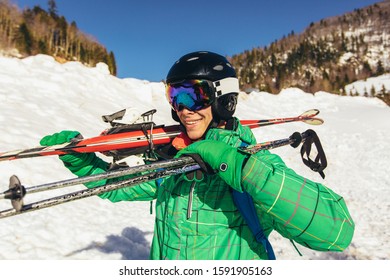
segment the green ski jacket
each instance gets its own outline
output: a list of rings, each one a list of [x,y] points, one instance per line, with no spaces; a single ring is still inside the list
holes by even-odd
[[[233,202],[231,188],[217,175],[203,174],[203,178],[190,180],[183,174],[165,178],[161,182],[153,181],[105,193],[99,196],[112,202],[125,201],[148,201],[155,200],[155,220],[154,235],[150,255],[150,259],[175,260],[240,260],[267,259],[266,251],[260,243],[256,242],[255,238]],[[354,231],[354,223],[349,213],[343,198],[322,184],[311,181],[298,175],[286,166],[279,156],[264,150],[250,156],[242,170],[241,186],[237,190],[246,191],[252,196],[259,219],[266,236],[274,230],[285,237],[311,249],[323,251],[342,251],[350,244]],[[243,143],[252,144],[256,142],[251,130],[239,124],[235,131],[215,128],[208,131],[205,139],[222,141],[239,148]],[[70,168],[72,172],[79,176],[89,175],[104,172],[108,169],[108,164],[96,156],[86,164]],[[107,183],[106,181],[85,184],[90,188]]]

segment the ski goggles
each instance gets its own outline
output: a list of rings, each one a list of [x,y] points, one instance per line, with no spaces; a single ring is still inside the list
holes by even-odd
[[[226,78],[215,82],[204,80],[186,80],[174,83],[168,83],[166,86],[166,96],[172,108],[176,111],[180,111],[185,107],[192,111],[197,111],[205,108],[211,105],[214,101],[216,96],[220,96],[227,93],[237,92],[239,91],[238,78]]]

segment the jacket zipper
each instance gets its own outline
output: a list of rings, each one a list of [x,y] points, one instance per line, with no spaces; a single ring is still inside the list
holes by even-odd
[[[196,182],[195,179],[191,184],[190,189],[188,202],[187,215],[187,220],[191,218],[192,214],[193,195],[194,190]]]

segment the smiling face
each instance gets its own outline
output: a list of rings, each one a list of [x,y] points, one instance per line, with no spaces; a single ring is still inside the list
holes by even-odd
[[[194,141],[199,140],[203,136],[212,120],[213,119],[211,106],[206,107],[197,111],[191,111],[186,108],[176,112],[181,122],[185,128],[189,138]]]

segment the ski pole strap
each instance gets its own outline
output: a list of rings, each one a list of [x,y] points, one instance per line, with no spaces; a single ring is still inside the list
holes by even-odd
[[[255,209],[253,200],[251,196],[246,192],[239,192],[233,189],[232,192],[234,201],[236,206],[247,223],[257,242],[261,243],[266,251],[269,260],[275,260],[276,258],[272,247],[261,226]]]
[[[303,161],[305,165],[315,172],[318,172],[324,180],[325,176],[323,171],[327,166],[327,160],[325,154],[318,136],[315,131],[310,129],[305,132],[306,138],[302,145],[300,152]],[[310,158],[310,154],[313,146],[314,145],[317,151],[317,155],[315,156],[314,160]]]

